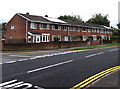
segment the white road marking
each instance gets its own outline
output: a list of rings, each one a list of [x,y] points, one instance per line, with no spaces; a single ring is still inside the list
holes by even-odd
[[[25,61],[29,59],[20,59],[22,60],[17,60],[20,61]]]
[[[90,57],[97,55],[98,54],[94,54],[86,56],[87,58]]]
[[[35,57],[33,56],[29,56],[17,55],[10,55],[8,56],[17,57]]]
[[[17,81],[17,79],[14,80],[6,82],[0,84],[0,87],[4,86]]]
[[[23,89],[27,89],[32,87],[32,84],[28,83],[23,83],[21,84],[16,86],[13,88],[18,88],[24,86],[28,86],[25,88],[21,88]]]
[[[4,86],[4,88],[8,88],[13,87],[20,84],[23,84],[25,82],[21,81],[23,82],[18,82],[13,84]]]
[[[110,52],[120,50],[117,48],[115,49],[109,50]]]
[[[2,64],[1,62],[0,65]]]
[[[99,52],[101,53],[97,53],[97,55],[103,54],[105,52]]]
[[[85,55],[86,58],[91,57],[102,54],[105,52],[101,52],[99,53],[94,54],[86,56]]]
[[[5,62],[8,63],[13,63],[17,61],[8,61],[10,62]]]
[[[44,67],[32,70],[31,70],[27,72],[30,73],[38,71],[45,69],[46,69],[57,66],[68,63],[72,62],[74,60],[70,60],[68,61],[67,61],[55,64]]]

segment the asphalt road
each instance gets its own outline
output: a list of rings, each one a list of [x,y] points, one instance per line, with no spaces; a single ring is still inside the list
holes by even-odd
[[[40,87],[48,89],[53,87],[55,89],[59,88],[63,89],[63,87],[69,88],[72,87],[80,82],[93,75],[98,73],[111,67],[117,66],[118,64],[118,51],[120,47],[111,47],[113,48],[108,48],[95,50],[83,51],[76,51],[56,53],[52,53],[48,55],[30,57],[23,60],[12,61],[1,64],[0,66],[2,66],[2,77],[3,83],[0,84],[0,88],[2,86],[8,87],[12,87],[11,89],[15,89],[12,86],[21,87],[16,84],[23,84],[25,88],[26,87],[33,87],[30,89],[42,89],[38,87]],[[8,86],[2,84],[7,84],[8,82]]]

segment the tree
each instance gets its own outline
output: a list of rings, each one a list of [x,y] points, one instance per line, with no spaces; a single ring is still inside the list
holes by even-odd
[[[6,31],[6,27],[7,29],[6,24],[8,23],[2,23],[2,30],[5,31]]]
[[[117,25],[120,30],[120,23],[117,24]]]
[[[82,22],[82,20],[80,16],[78,15],[72,15],[74,16],[69,15],[66,15],[58,17],[58,19],[65,19],[74,21],[78,21]]]
[[[108,15],[103,15],[100,13],[96,14],[94,14],[93,17],[88,20],[87,23],[92,23],[101,25],[108,26],[109,28],[110,24],[110,21],[108,19]]]

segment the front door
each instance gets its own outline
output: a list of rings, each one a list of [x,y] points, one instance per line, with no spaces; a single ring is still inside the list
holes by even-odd
[[[40,43],[41,41],[40,36],[33,36],[33,43]]]

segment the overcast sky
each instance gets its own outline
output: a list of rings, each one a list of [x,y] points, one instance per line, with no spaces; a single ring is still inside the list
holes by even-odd
[[[108,14],[109,16],[109,18],[108,18],[111,22],[111,26],[116,26],[116,25],[118,22],[118,1],[120,1],[120,0],[1,0],[0,3],[1,3],[0,8],[1,13],[0,14],[0,22],[5,22],[10,20],[14,15],[14,14],[19,13],[24,13],[28,12],[32,15],[37,15],[44,16],[46,14],[50,17],[56,18],[60,16],[61,15],[80,15],[81,18],[85,21],[86,21],[90,18],[96,13],[101,13],[105,15]]]

